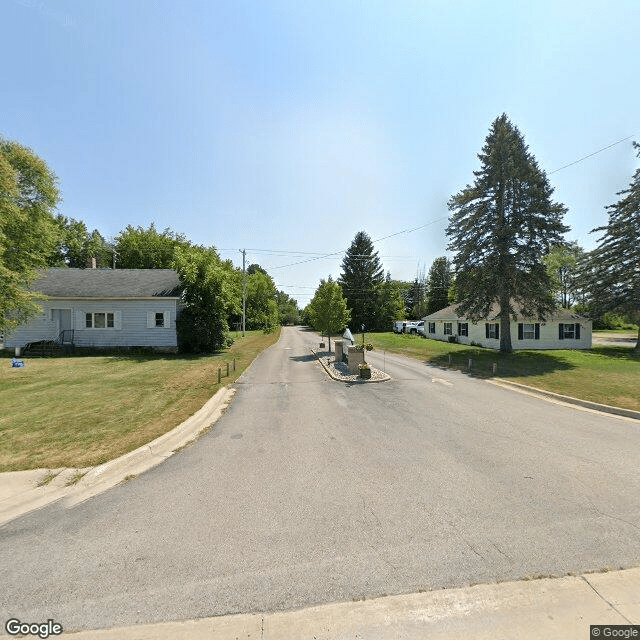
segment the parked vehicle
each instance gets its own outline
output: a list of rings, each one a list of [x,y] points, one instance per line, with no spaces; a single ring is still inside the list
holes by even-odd
[[[417,334],[422,335],[420,336],[426,337],[426,334],[425,325],[424,321],[419,321],[416,326],[417,332]]]
[[[425,335],[424,328],[424,321],[408,321],[394,321],[393,325],[393,329],[394,333],[401,333],[416,334]]]

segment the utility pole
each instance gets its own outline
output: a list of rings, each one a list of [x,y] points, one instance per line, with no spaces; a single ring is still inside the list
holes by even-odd
[[[243,293],[243,304],[242,327],[242,333],[243,337],[245,336],[246,314],[246,272],[245,265],[246,253],[245,249],[239,251],[242,253],[243,259],[243,279],[242,283]]]

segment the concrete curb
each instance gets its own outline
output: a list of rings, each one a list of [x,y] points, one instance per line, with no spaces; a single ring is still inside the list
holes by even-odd
[[[313,348],[309,348],[312,353],[320,363],[327,374],[333,379],[340,382],[352,384],[356,384],[377,383],[385,382],[391,380],[391,378],[388,374],[384,373],[382,374],[386,377],[378,379],[370,379],[346,380],[341,377],[335,375],[324,363],[321,358]]]
[[[0,525],[5,523],[19,516],[63,498],[65,506],[70,507],[107,490],[118,484],[130,476],[135,476],[157,465],[175,453],[180,448],[197,439],[200,433],[217,421],[235,393],[235,388],[223,387],[194,414],[174,429],[133,451],[101,465],[89,469],[85,475],[76,483],[70,486],[62,485],[60,481],[55,480],[45,486],[36,486],[38,477],[44,476],[51,471],[42,469],[29,471],[12,472],[0,474]],[[59,472],[60,477],[73,476],[75,470],[54,470]]]
[[[640,421],[640,412],[593,402],[559,394],[499,378],[495,378],[487,381],[493,384],[513,388],[530,394],[548,399],[557,400],[569,404],[576,405],[593,410],[634,419]]]
[[[295,611],[232,615],[203,619],[140,625],[107,630],[81,631],[71,636],[79,640],[100,640],[117,637],[122,640],[205,640],[251,639],[274,640],[301,639],[343,640],[347,638],[363,638],[380,640],[413,639],[457,640],[461,638],[477,638],[483,640],[510,640],[517,638],[524,640],[560,640],[589,638],[591,624],[627,625],[640,623],[640,568],[613,572],[494,584],[385,597],[362,601],[326,604]]]

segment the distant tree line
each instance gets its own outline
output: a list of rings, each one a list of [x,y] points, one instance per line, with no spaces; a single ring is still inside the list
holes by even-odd
[[[85,223],[56,213],[60,198],[57,177],[33,151],[17,143],[0,138],[0,333],[4,334],[40,312],[36,294],[29,289],[39,270],[52,267],[89,268],[148,269],[174,268],[180,276],[186,306],[177,323],[178,340],[181,350],[196,352],[212,352],[223,348],[232,342],[230,327],[238,327],[242,317],[243,273],[228,260],[222,260],[215,248],[194,244],[183,235],[170,229],[158,231],[153,223],[147,228],[129,225],[108,242],[97,230],[89,231]],[[271,332],[281,323],[299,324],[300,314],[296,300],[276,288],[274,281],[261,266],[249,265],[246,275],[246,328]]]
[[[319,330],[335,332],[348,325],[355,331],[390,330],[393,320],[422,318],[455,302],[472,321],[484,318],[494,303],[500,305],[501,350],[511,351],[509,324],[516,316],[515,303],[524,314],[543,318],[560,305],[591,317],[595,327],[640,326],[640,169],[636,170],[628,188],[618,193],[621,199],[607,207],[608,223],[592,231],[600,234],[595,250],[587,251],[564,239],[570,228],[563,223],[566,207],[553,199],[553,188],[517,129],[504,113],[493,122],[479,157],[481,165],[472,183],[452,196],[448,204],[451,213],[447,231],[452,259],[442,256],[435,259],[426,274],[423,267],[413,282],[394,280],[384,269],[371,239],[364,230],[357,233],[345,253],[339,278],[323,280],[301,318]],[[231,340],[229,327],[239,324],[242,310],[243,273],[228,261],[223,261],[214,247],[199,246],[169,228],[159,232],[152,223],[149,228],[128,226],[108,242],[97,230],[89,231],[84,222],[55,214],[60,199],[57,177],[31,149],[0,137],[0,332],[4,333],[39,312],[34,293],[28,289],[39,269],[53,266],[85,268],[94,261],[100,268],[174,268],[179,272],[189,309],[177,326],[182,347],[194,351],[210,351],[224,347]],[[298,323],[302,316],[294,299],[277,289],[272,278],[260,265],[250,265],[245,276],[247,328],[272,331],[279,323]],[[640,144],[632,143],[640,158]],[[636,351],[640,351],[640,329]]]
[[[349,314],[337,314],[355,330],[390,330],[392,320],[423,317],[456,302],[460,313],[477,322],[487,316],[493,304],[498,304],[501,329],[500,348],[506,352],[512,351],[510,325],[518,313],[543,319],[558,307],[570,308],[593,319],[595,328],[625,326],[639,330],[635,352],[640,351],[640,168],[636,171],[628,188],[618,193],[620,200],[608,207],[608,223],[592,231],[601,233],[596,250],[587,251],[564,237],[570,230],[563,220],[567,207],[553,199],[553,190],[547,176],[529,150],[519,129],[503,114],[493,122],[479,157],[482,166],[474,174],[474,182],[452,196],[448,204],[451,214],[447,230],[452,261],[445,257],[435,258],[426,277],[423,269],[412,283],[393,280],[388,272],[385,277],[378,255],[369,236],[363,231],[358,232],[345,254],[338,283]],[[322,330],[322,321],[317,321],[317,298],[302,313],[317,329]],[[640,144],[633,142],[634,147],[640,156]],[[318,291],[330,281],[322,281]]]

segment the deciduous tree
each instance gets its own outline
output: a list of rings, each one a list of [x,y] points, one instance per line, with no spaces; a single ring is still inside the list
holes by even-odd
[[[57,183],[57,178],[44,161],[31,150],[19,143],[0,138],[0,333],[5,333],[41,311],[35,301],[36,295],[28,287],[38,276],[37,269],[46,267],[55,251],[58,237],[58,229],[54,221],[54,211],[60,199]]]
[[[183,234],[177,233],[168,228],[161,232],[156,231],[155,224],[151,223],[148,230],[140,226],[136,227],[129,225],[114,238],[116,254],[116,268],[127,269],[170,269],[173,263],[175,250],[179,247],[185,248],[192,245]]]
[[[175,251],[173,266],[178,272],[184,291],[183,295],[186,305],[176,323],[180,351],[199,353],[212,353],[230,345],[233,341],[229,333],[228,318],[231,313],[238,312],[238,304],[240,297],[237,278],[232,263],[228,261],[222,262],[214,248],[178,246]]]
[[[329,351],[331,351],[331,336],[345,329],[350,320],[350,313],[340,285],[329,278],[328,280],[321,280],[320,284],[306,310],[312,327],[319,332],[326,332],[328,337]]]

